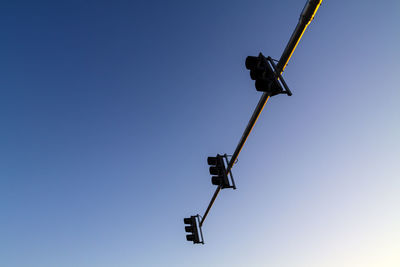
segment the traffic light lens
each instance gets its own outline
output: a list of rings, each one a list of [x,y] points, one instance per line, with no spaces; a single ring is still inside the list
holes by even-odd
[[[193,227],[191,226],[185,226],[185,231],[188,232],[193,232]]]
[[[187,224],[191,224],[192,220],[191,222],[191,218],[184,218],[184,223]]]

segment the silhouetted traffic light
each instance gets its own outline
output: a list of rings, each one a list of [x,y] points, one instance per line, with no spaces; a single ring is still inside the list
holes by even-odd
[[[227,169],[226,171],[224,160],[222,155],[217,154],[217,156],[215,157],[208,157],[207,160],[208,164],[211,165],[209,169],[210,174],[213,175],[211,179],[213,185],[216,185],[221,186],[222,189],[231,187],[229,183],[228,177],[227,174]]]
[[[203,240],[200,240],[200,237],[197,225],[197,219],[199,215],[195,216],[192,216],[188,218],[184,218],[184,223],[188,225],[186,227],[185,225],[185,230],[187,233],[191,233],[192,234],[187,234],[186,237],[187,241],[191,241],[195,244],[200,243],[204,244]]]
[[[250,70],[250,76],[252,80],[255,80],[255,84],[256,90],[268,93],[269,96],[273,96],[284,92],[282,87],[274,73],[274,71],[270,65],[267,58],[266,58],[260,53],[258,57],[252,56],[247,56],[245,64],[247,69]]]

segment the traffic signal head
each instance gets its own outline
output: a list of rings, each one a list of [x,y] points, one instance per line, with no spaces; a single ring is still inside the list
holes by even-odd
[[[198,243],[202,243],[200,240],[197,225],[196,216],[192,216],[188,218],[184,218],[184,223],[189,225],[187,226],[185,226],[185,230],[187,233],[191,233],[192,234],[187,234],[186,237],[187,241],[191,241],[195,244]]]
[[[258,57],[250,56],[247,57],[245,62],[246,68],[250,70],[250,76],[252,80],[255,80],[255,86],[257,91],[265,92],[272,96],[283,92],[283,89],[275,75],[273,70],[268,62],[268,59],[266,58],[260,53]]]
[[[229,181],[227,176],[227,172],[225,166],[223,158],[223,156],[219,155],[215,156],[217,157],[208,157],[207,161],[209,165],[211,165],[209,169],[210,174],[213,175],[211,179],[213,185],[221,186],[222,189],[230,187]]]

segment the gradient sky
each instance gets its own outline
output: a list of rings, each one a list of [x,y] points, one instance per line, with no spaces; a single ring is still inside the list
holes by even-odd
[[[2,1],[1,15],[0,72],[0,267],[208,266],[351,267],[400,267],[400,1],[324,1],[283,74],[294,96],[275,96],[266,105],[233,170],[238,189],[222,191],[203,227],[206,245],[193,245],[185,240],[183,218],[204,211],[213,193],[206,158],[219,153],[232,153],[260,97],[243,64],[246,56],[262,52],[278,60],[296,24],[305,1],[149,1]]]

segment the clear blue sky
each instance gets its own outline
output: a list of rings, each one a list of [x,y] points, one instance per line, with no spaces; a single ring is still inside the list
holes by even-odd
[[[234,169],[238,191],[223,190],[204,225],[206,245],[195,246],[185,240],[183,217],[204,212],[214,190],[208,172],[206,157],[221,153],[232,153],[260,96],[256,91],[244,65],[246,56],[260,53],[279,58],[297,22],[305,1],[3,1],[0,13],[1,37],[0,48],[0,266],[9,267],[207,266],[354,267],[400,267],[400,104],[400,1],[324,1],[296,50],[284,74],[294,96],[275,96],[268,102]]]

